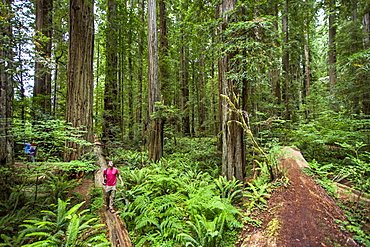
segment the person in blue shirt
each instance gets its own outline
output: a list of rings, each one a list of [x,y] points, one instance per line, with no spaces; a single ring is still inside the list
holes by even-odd
[[[31,145],[29,149],[29,154],[31,157],[32,162],[35,162],[35,158],[37,150],[37,146],[36,148],[35,143],[31,143]]]
[[[30,150],[31,144],[26,141],[24,141],[25,145],[26,145],[24,150],[25,152],[25,154],[29,154],[30,152]]]

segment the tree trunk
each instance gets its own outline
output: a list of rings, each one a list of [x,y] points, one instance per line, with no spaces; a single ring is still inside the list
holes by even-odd
[[[57,103],[58,99],[57,95],[58,87],[57,80],[58,82],[59,68],[59,61],[63,55],[63,51],[61,55],[56,57],[55,60],[55,66],[54,79],[54,83],[53,88],[54,86],[53,103],[53,113],[55,117],[57,114],[56,110],[57,108]]]
[[[282,31],[284,36],[284,44],[286,44],[285,48],[283,50],[282,67],[285,80],[285,83],[283,93],[283,97],[285,104],[286,115],[286,119],[290,119],[291,117],[290,100],[290,72],[289,57],[290,57],[288,45],[289,41],[289,33],[288,22],[289,4],[289,0],[286,0],[285,4],[285,8],[283,11],[282,27]]]
[[[169,86],[169,74],[168,70],[169,66],[167,62],[168,56],[168,42],[167,35],[168,37],[167,30],[167,23],[166,8],[166,4],[164,0],[160,0],[159,2],[160,14],[159,16],[160,20],[160,39],[159,46],[160,44],[159,51],[159,76],[161,84],[161,90],[163,97],[162,99],[165,105],[170,104],[170,98],[171,92]]]
[[[123,140],[123,138],[125,127],[126,121],[123,121],[123,117],[125,112],[125,106],[126,108],[125,101],[125,95],[123,95],[125,92],[125,56],[124,52],[120,50],[118,53],[118,67],[117,65],[118,71],[118,90],[117,101],[119,106],[117,112],[117,114],[119,114],[120,121],[119,122],[119,126],[122,131],[120,133],[120,139]],[[121,30],[119,28],[118,36],[120,41],[117,41],[123,45],[124,41],[123,35],[119,35]],[[124,44],[123,47],[125,46]]]
[[[82,139],[89,142],[93,142],[93,51],[94,37],[93,14],[93,0],[70,0],[70,12],[69,51],[67,77],[66,112],[66,120],[74,128],[81,128],[87,132],[83,133]],[[67,141],[66,145],[67,149],[65,155],[65,161],[77,160],[83,154],[91,149],[87,146],[83,146],[74,142]]]
[[[180,70],[181,92],[181,112],[183,113],[182,120],[182,132],[183,136],[189,136],[190,134],[190,119],[189,115],[190,113],[188,109],[189,93],[188,79],[187,62],[187,58],[186,49],[184,45],[184,37],[182,34],[181,38],[183,42],[182,41],[180,56]]]
[[[139,66],[138,71],[138,92],[137,97],[136,118],[136,123],[140,124],[141,122],[142,124],[142,115],[143,91],[143,66]],[[139,33],[138,55],[139,57],[138,61],[140,65],[144,64],[143,53],[144,53],[144,49],[143,45],[145,37],[145,34],[143,29],[141,29]],[[143,24],[145,20],[145,7],[144,0],[141,0],[140,18],[142,22]]]
[[[311,81],[310,56],[310,43],[308,31],[307,32],[305,35],[306,43],[304,46],[305,62],[305,78],[304,93],[305,91],[304,98],[305,98],[309,96],[310,87],[311,85]]]
[[[280,69],[275,69],[277,70],[273,70],[270,72],[271,80],[273,87],[274,91],[274,95],[276,98],[276,103],[279,109],[282,102],[280,78]],[[275,21],[274,22],[274,30],[277,34],[279,29],[278,20],[279,12],[277,3],[275,3],[274,6],[274,17],[276,17]],[[274,113],[280,115],[281,113],[279,112]],[[279,44],[274,44],[277,45]]]
[[[156,4],[156,0],[148,0],[148,51],[149,55],[148,62],[148,87],[149,129],[149,137],[148,158],[153,161],[158,161],[162,157],[163,153],[163,120],[159,117],[151,117],[156,111],[155,102],[161,102],[160,93],[160,89],[158,79],[158,58],[157,35],[157,31]]]
[[[368,13],[365,13],[363,17],[364,33],[365,33],[364,37],[365,47],[368,48],[370,44],[370,12],[366,12]]]
[[[1,37],[10,37],[10,39],[1,38],[0,40],[2,49],[0,49],[0,72],[0,168],[13,168],[14,160],[14,143],[12,130],[13,122],[13,100],[14,96],[13,89],[14,84],[13,77],[14,70],[13,65],[12,38],[12,29],[9,18],[13,15],[9,14],[12,0],[0,0],[0,3],[4,6],[0,11],[0,15],[3,19],[0,28]],[[0,198],[3,199],[7,198],[11,191],[12,178],[14,173],[11,172],[6,175],[2,173],[0,177]]]
[[[25,110],[26,106],[23,102],[25,102],[26,95],[25,94],[25,88],[23,74],[24,76],[24,69],[22,64],[20,64],[18,75],[19,77],[19,88],[20,98],[22,103],[21,106],[21,120],[24,121],[25,119],[25,115],[26,111]],[[23,56],[22,51],[22,44],[18,44],[18,60],[21,61]]]
[[[336,29],[336,17],[335,10],[336,0],[329,0],[329,7],[328,5],[329,11],[329,41],[328,39],[329,45],[328,57],[329,73],[329,80],[330,90],[333,95],[334,93],[334,88],[336,85],[336,47],[335,43]]]
[[[47,61],[51,59],[52,39],[52,16],[53,0],[36,0],[36,28],[37,36],[40,37],[36,42],[37,57],[35,67],[35,81],[33,94],[34,98],[34,106],[43,114],[51,114],[51,69],[49,66]],[[34,117],[39,118],[38,113]]]
[[[130,140],[133,140],[134,136],[134,100],[133,91],[134,89],[132,83],[131,83],[128,85],[129,91],[127,96],[128,100],[128,121],[129,132],[128,136]],[[128,67],[129,71],[133,71],[133,63],[131,55],[129,58],[128,56]],[[130,73],[129,76],[129,82],[133,82],[133,73]]]
[[[199,70],[198,74],[199,74],[198,99],[198,103],[199,109],[198,113],[199,123],[199,131],[202,132],[205,130],[205,125],[204,127],[206,113],[205,112],[205,108],[204,101],[206,93],[205,90],[205,79],[204,72],[203,68],[205,67],[204,64],[204,60],[203,55],[200,59],[199,64]]]
[[[230,181],[234,177],[243,183],[244,177],[245,151],[243,129],[235,122],[239,120],[239,116],[235,112],[231,112],[227,102],[222,96],[220,99],[221,103],[221,110],[222,140],[222,175],[227,177]],[[239,97],[240,92],[235,90],[235,81],[227,78],[227,74],[230,69],[230,60],[233,54],[228,54],[219,60],[219,82],[220,94],[228,96],[231,101],[238,107],[237,100],[233,96]],[[220,7],[220,15],[225,23],[221,26],[221,30],[225,30],[231,21],[230,12],[234,8],[235,2],[234,0],[224,0]]]
[[[366,12],[363,16],[363,22],[364,30],[363,28],[364,36],[364,48],[367,49],[370,47],[370,12]],[[370,95],[369,91],[366,91],[363,96],[362,103],[363,114],[368,115],[370,114]]]
[[[121,121],[119,94],[118,70],[117,67],[118,62],[117,49],[117,39],[118,35],[117,12],[117,4],[116,0],[108,0],[107,24],[108,23],[106,39],[106,73],[104,97],[104,122],[102,130],[103,132],[103,142],[112,141],[116,141],[122,131],[120,127]]]

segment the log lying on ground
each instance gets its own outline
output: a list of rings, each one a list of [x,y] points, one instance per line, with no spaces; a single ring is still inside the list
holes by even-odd
[[[273,191],[267,203],[268,209],[260,212],[257,219],[262,222],[260,227],[252,227],[248,225],[243,232],[236,247],[256,247],[263,246],[296,247],[319,246],[344,246],[355,247],[359,246],[348,232],[342,230],[338,221],[346,221],[345,215],[335,201],[314,179],[303,172],[302,168],[308,168],[308,164],[299,150],[285,146],[281,155],[279,165],[284,171],[284,175],[290,183]]]
[[[113,214],[106,210],[102,209],[104,211],[105,221],[109,230],[110,241],[113,247],[132,247],[132,245],[125,225],[117,214]],[[106,161],[102,153],[101,146],[96,146],[96,152],[99,158],[99,163],[102,168],[95,173],[95,187],[102,187],[102,172],[107,168]]]

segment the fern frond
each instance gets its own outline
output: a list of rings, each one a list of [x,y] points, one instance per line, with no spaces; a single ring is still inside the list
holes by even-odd
[[[66,246],[70,246],[71,245],[76,241],[79,232],[79,227],[80,225],[79,220],[77,215],[73,215],[73,216],[69,223],[67,231]]]
[[[50,240],[43,240],[45,241],[40,241],[30,244],[23,245],[22,247],[40,247],[44,246],[55,247],[53,246],[57,247],[58,245],[49,241]]]
[[[198,241],[188,234],[182,233],[178,235],[178,236],[184,240],[185,244],[185,246],[198,247],[202,247],[202,246]]]
[[[80,203],[75,205],[70,209],[66,212],[66,214],[68,217],[72,217],[80,208],[84,203],[85,205],[85,201],[84,201]]]
[[[154,217],[156,216],[150,215],[152,216],[143,215],[138,217],[135,220],[135,225],[136,223],[135,230],[136,230],[149,226],[154,226],[158,225],[158,219]]]

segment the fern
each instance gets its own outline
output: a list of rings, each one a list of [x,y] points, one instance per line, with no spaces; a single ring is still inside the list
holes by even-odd
[[[152,163],[141,170],[125,171],[127,175],[127,188],[125,195],[129,202],[124,205],[120,205],[121,216],[127,224],[128,229],[133,236],[133,241],[136,246],[212,246],[223,244],[223,241],[230,241],[230,230],[238,229],[241,225],[238,221],[241,212],[233,206],[231,202],[237,202],[242,196],[242,185],[237,180],[227,181],[222,178],[216,179],[200,168],[204,163],[192,161],[186,154],[170,160],[162,159],[157,163]],[[202,239],[195,237],[199,235]],[[185,240],[186,238],[195,240]]]
[[[155,216],[154,214],[144,214],[146,215],[141,215],[135,218],[135,230],[137,230],[145,228],[149,228],[153,226],[158,225],[159,221],[158,220]],[[144,229],[144,232],[148,230],[146,229]]]
[[[219,224],[218,218],[216,218],[212,221],[208,221],[203,215],[195,215],[195,223],[189,221],[187,222],[191,228],[192,235],[183,233],[179,234],[185,241],[185,245],[188,246],[190,245],[195,246],[214,247],[222,238],[222,229],[223,224]]]
[[[29,232],[21,232],[17,234],[13,234],[18,227],[28,215],[32,214],[32,212],[28,206],[24,206],[24,207],[14,211],[14,213],[8,214],[2,217],[0,217],[0,230],[1,234],[0,236],[2,240],[3,238],[3,243],[0,243],[0,246],[7,246],[16,247],[20,246],[25,242],[27,241],[27,237],[24,236]]]
[[[251,209],[259,203],[267,204],[265,198],[267,198],[271,196],[269,193],[269,184],[260,185],[259,187],[254,186],[252,183],[246,183],[249,185],[249,189],[252,191],[248,191],[244,196],[248,198],[249,198],[249,203],[248,208]]]
[[[223,176],[221,176],[217,179],[215,179],[215,183],[217,187],[220,192],[220,196],[223,198],[229,198],[232,203],[235,203],[241,199],[243,195],[242,184],[240,181],[236,180],[234,176],[232,180],[227,180],[227,178]]]
[[[68,226],[67,232],[66,233],[67,237],[65,241],[65,245],[68,246],[72,244],[77,241],[76,240],[78,235],[79,230],[79,220],[77,216],[78,215],[73,215]]]
[[[56,209],[57,212],[49,211],[42,211],[45,215],[42,220],[26,220],[22,226],[27,228],[20,233],[24,235],[27,231],[26,237],[32,237],[34,242],[23,246],[25,247],[38,246],[60,246],[64,247],[77,245],[78,246],[82,246],[86,243],[95,243],[101,246],[108,246],[110,245],[103,235],[101,235],[101,230],[102,224],[96,224],[97,219],[90,215],[85,214],[88,210],[84,210],[78,213],[79,208],[84,204],[82,203],[73,206],[69,209],[67,209],[68,202],[59,199]]]

